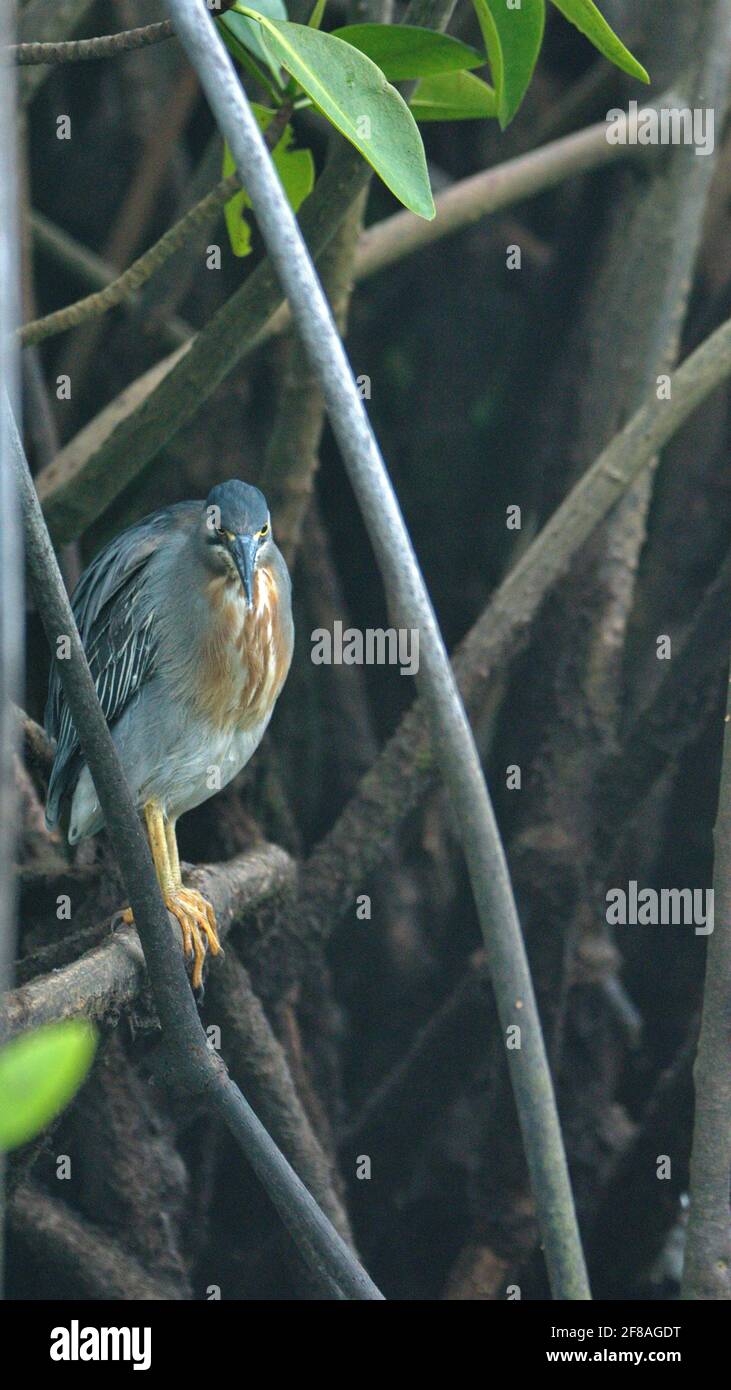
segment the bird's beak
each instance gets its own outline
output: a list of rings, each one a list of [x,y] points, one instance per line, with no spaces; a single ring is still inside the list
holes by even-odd
[[[240,577],[244,592],[247,608],[253,608],[253,578],[258,542],[255,537],[243,536],[238,535],[231,543],[230,549]]]

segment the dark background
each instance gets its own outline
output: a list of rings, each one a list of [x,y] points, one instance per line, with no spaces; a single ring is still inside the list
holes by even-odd
[[[663,455],[651,495],[633,489],[622,516],[597,532],[534,626],[529,644],[486,690],[475,724],[509,857],[541,1005],[594,1291],[598,1297],[666,1298],[676,1295],[692,1117],[692,1065],[705,947],[690,927],[606,928],[603,898],[609,886],[709,887],[727,654],[729,494],[727,394],[715,394]],[[517,555],[663,371],[729,314],[731,153],[718,119],[712,188],[698,192],[691,151],[670,151],[577,178],[413,256],[355,289],[347,342],[353,369],[372,378],[370,411],[450,649],[471,627]],[[348,912],[295,988],[279,996],[271,980],[254,976],[316,1132],[332,1158],[362,1258],[389,1298],[501,1298],[517,1282],[526,1298],[548,1295],[523,1160],[468,882],[442,792],[433,787],[361,890],[372,896],[370,923]],[[143,1009],[106,1023],[95,1071],[54,1134],[15,1162],[18,1181],[29,1179],[181,1297],[203,1297],[212,1283],[229,1299],[302,1297],[302,1279],[265,1199],[224,1133],[149,1082],[155,1029]],[[180,852],[193,863],[225,859],[266,837],[305,857],[329,829],[414,697],[413,682],[388,668],[315,668],[308,657],[324,594],[340,593],[333,614],[361,628],[386,626],[385,600],[373,556],[329,431],[295,569],[296,661],[264,746],[235,784],[183,821]],[[174,43],[111,61],[54,69],[33,102],[24,131],[28,204],[103,257],[186,66]],[[63,557],[70,577],[119,526],[169,501],[202,495],[227,476],[259,481],[287,347],[278,339],[244,362],[113,506]],[[545,46],[524,108],[505,134],[491,121],[426,127],[425,140],[435,189],[593,121],[638,92],[551,9]],[[25,367],[27,445],[36,469],[125,386],[166,351],[146,291],[136,311],[108,314],[84,357],[83,330],[49,340]],[[603,11],[652,73],[654,97],[702,57],[708,6],[653,0],[637,5],[604,2]],[[214,131],[205,102],[196,95],[154,179],[154,196],[127,238],[128,261],[176,219]],[[22,1217],[13,1223],[8,1292],[16,1298],[105,1297],[96,1276]],[[222,221],[170,271],[177,315],[200,327],[252,268],[230,254]],[[21,959],[68,931],[50,915],[60,872],[30,808],[23,834]],[[88,929],[120,903],[103,838],[78,850],[73,928]],[[79,279],[26,236],[25,317],[52,311],[87,292]],[[105,33],[160,17],[153,2],[96,3],[82,33]],[[42,719],[47,663],[38,616],[30,612],[26,710]],[[74,376],[71,403],[44,393],[51,419],[42,428],[44,386],[65,370]],[[308,117],[296,129],[323,163],[325,125]],[[366,220],[394,212],[392,197],[375,181]],[[476,42],[472,10],[460,4],[449,31]],[[665,701],[660,687],[683,661],[682,698]],[[71,113],[75,138],[59,145],[53,128],[58,111]],[[222,271],[203,271],[203,246],[221,242]],[[72,1181],[54,1181],[57,1154],[72,1155]],[[657,635],[672,636],[672,662],[656,660]],[[522,507],[522,532],[505,529],[507,505]],[[355,1178],[356,1155],[371,1156],[371,1181]],[[522,246],[522,269],[506,269],[506,246]],[[522,790],[506,790],[506,767],[522,768]],[[660,1154],[671,1157],[670,1180],[655,1176]],[[205,1021],[216,1022],[215,993],[203,1004]],[[346,18],[330,0],[328,28]]]

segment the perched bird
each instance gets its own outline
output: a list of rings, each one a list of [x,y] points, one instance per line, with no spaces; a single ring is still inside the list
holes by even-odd
[[[71,601],[98,694],[135,801],[145,818],[154,863],[165,903],[180,923],[185,954],[193,957],[192,986],[200,987],[206,947],[215,955],[221,950],[212,906],[199,892],[183,887],[175,833],[177,819],[224,787],[250,759],[264,735],[290,666],[294,636],[289,572],[273,539],[269,512],[263,493],[237,479],[214,486],[206,501],[181,502],[152,514],[118,536],[90,563],[77,586]],[[67,707],[55,660],[51,670],[45,720],[48,734],[58,741],[48,792],[46,819],[50,829],[68,812],[68,840],[73,844],[103,828],[104,816]]]

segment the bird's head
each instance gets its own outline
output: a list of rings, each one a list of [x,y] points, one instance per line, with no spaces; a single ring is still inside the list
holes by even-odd
[[[223,572],[228,571],[240,577],[247,607],[253,607],[253,580],[255,568],[264,558],[272,536],[269,511],[265,497],[258,489],[235,479],[217,485],[211,490],[205,504],[204,515],[204,539],[207,560],[211,567]]]

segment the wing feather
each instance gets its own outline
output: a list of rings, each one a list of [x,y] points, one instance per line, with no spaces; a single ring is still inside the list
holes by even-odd
[[[97,556],[81,577],[71,601],[99,699],[109,726],[114,724],[154,670],[157,650],[155,616],[148,583],[150,562],[163,538],[169,538],[170,525],[175,527],[197,511],[196,504],[183,503],[156,513],[121,534]],[[58,822],[64,796],[72,794],[84,760],[59,678],[58,661],[52,661],[45,718],[47,733],[57,740],[57,750],[48,790],[47,820],[50,827]]]

